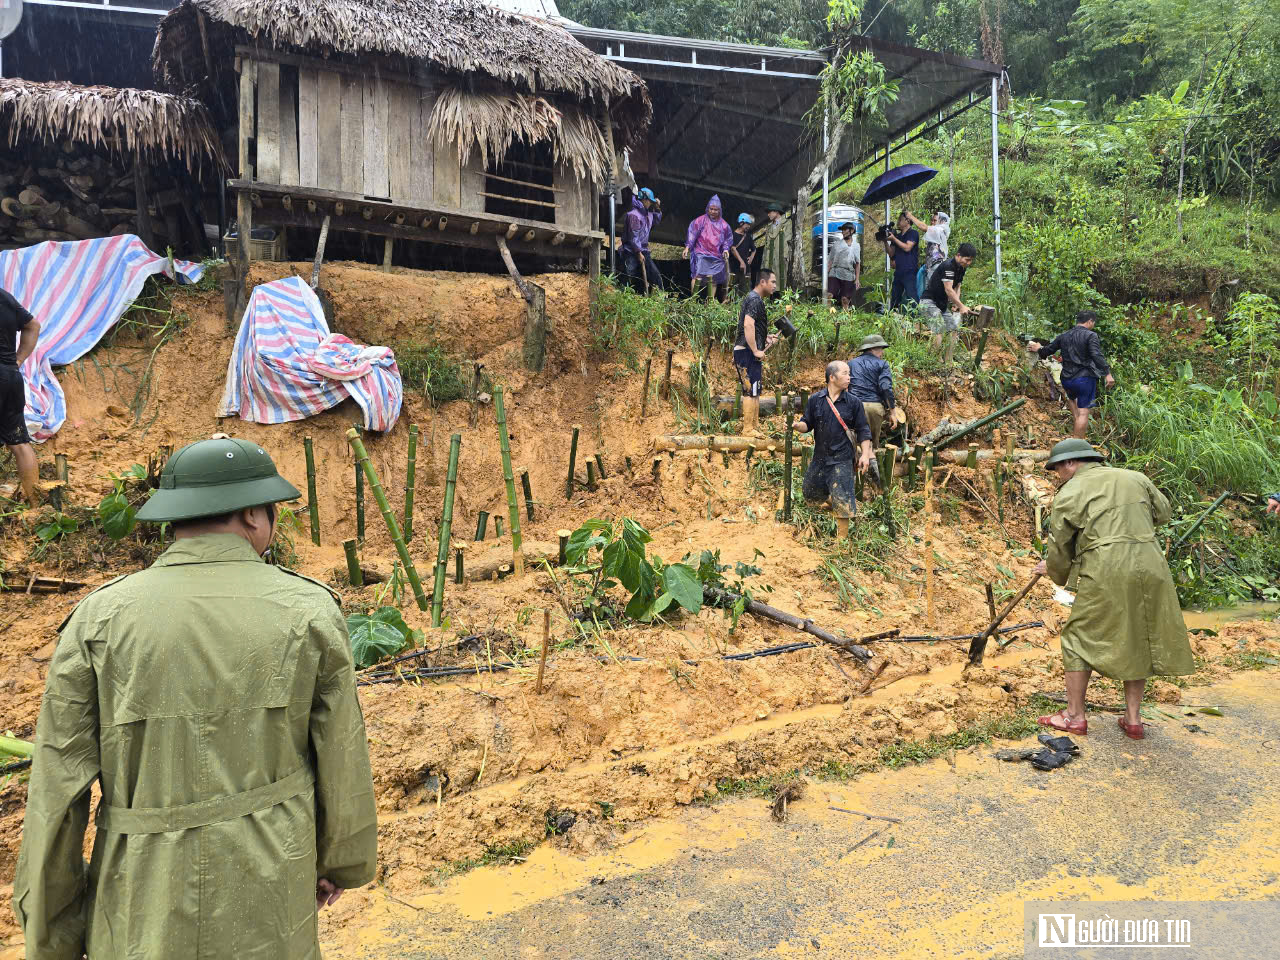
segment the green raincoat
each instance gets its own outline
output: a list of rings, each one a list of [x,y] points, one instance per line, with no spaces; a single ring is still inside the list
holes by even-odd
[[[84,600],[63,625],[42,704],[13,900],[32,960],[171,960],[311,960],[318,957],[315,896],[318,876],[347,889],[373,881],[376,855],[376,817],[368,750],[344,619],[331,593],[319,583],[263,563],[241,536],[217,534],[178,540],[146,571],[113,581]],[[81,852],[94,780],[102,786],[93,854],[87,869]]]
[[[1144,474],[1085,461],[1057,493],[1052,506],[1046,564],[1049,577],[1061,587],[1075,573],[1077,596],[1060,638],[1065,669],[1069,671],[1090,669],[1117,680],[1136,680],[1156,676],[1193,674],[1194,662],[1177,595],[1163,555],[1156,542],[1155,527],[1169,521],[1171,505]]]

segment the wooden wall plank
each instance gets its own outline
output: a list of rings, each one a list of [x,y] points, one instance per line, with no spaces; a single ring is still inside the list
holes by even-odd
[[[467,159],[460,169],[459,206],[463,211],[479,213],[485,211],[485,197],[481,196],[485,188],[484,166],[479,149],[474,145]]]
[[[364,116],[363,98],[364,84],[362,78],[341,76],[341,114],[340,118],[341,140],[341,191],[360,195],[364,193],[364,148],[363,144]]]
[[[429,123],[437,95],[435,91],[417,87],[410,87],[413,98],[411,113],[411,124],[410,195],[417,202],[427,202],[432,199],[434,192],[434,146],[429,130]]]
[[[443,206],[461,209],[460,196],[460,181],[461,173],[456,143],[433,144],[434,154],[433,168],[434,202]]]
[[[344,141],[341,118],[343,114],[341,77],[338,73],[330,71],[317,71],[317,186],[329,189],[341,189],[343,182]]]
[[[560,206],[554,211],[556,224],[570,230],[586,231],[591,228],[590,198],[592,193],[590,182],[579,180],[568,164],[558,164],[554,171],[554,186],[562,192],[556,194],[556,201]]]
[[[299,184],[306,186],[319,186],[319,159],[321,144],[319,136],[319,108],[320,102],[319,71],[308,68],[298,68],[298,128]],[[329,111],[336,120],[337,114],[336,104],[329,104]],[[331,143],[329,147],[336,159],[338,154]],[[336,179],[330,185],[336,184]]]
[[[417,114],[417,90],[405,84],[388,84],[387,152],[388,156],[389,194],[393,199],[408,200],[412,197],[411,178],[411,137],[413,121]]]
[[[281,67],[280,72],[280,91],[279,95],[281,136],[281,178],[280,183],[288,185],[295,185],[299,183],[298,114],[298,70],[292,67]]]
[[[240,177],[245,180],[256,180],[255,169],[250,150],[250,142],[256,137],[255,114],[255,102],[256,62],[246,59],[242,61],[240,79],[238,150],[238,162]]]
[[[280,66],[274,63],[262,62],[258,64],[257,102],[258,124],[257,147],[257,178],[263,182],[280,183]]]
[[[376,197],[389,197],[389,184],[387,143],[388,85],[379,78],[365,77],[364,82],[364,195]]]

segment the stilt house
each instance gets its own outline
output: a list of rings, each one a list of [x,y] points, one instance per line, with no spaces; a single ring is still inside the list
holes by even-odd
[[[337,229],[385,237],[388,260],[395,241],[426,241],[564,259],[600,256],[599,191],[615,170],[617,151],[643,137],[652,112],[645,86],[635,75],[586,49],[559,26],[472,0],[311,0],[304,5],[268,0],[184,0],[159,23],[153,63],[159,85],[201,97],[219,121],[236,129],[238,176],[230,181],[240,225]]]

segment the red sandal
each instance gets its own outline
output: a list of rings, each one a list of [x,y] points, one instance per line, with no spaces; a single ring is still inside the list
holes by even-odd
[[[1118,724],[1120,728],[1128,738],[1135,740],[1140,740],[1145,739],[1145,724],[1141,722],[1134,724],[1128,724],[1122,715],[1118,720]]]
[[[1065,711],[1060,711],[1056,714],[1039,717],[1037,721],[1038,725],[1046,727],[1063,732],[1078,735],[1087,735],[1087,719],[1078,721],[1072,721],[1067,718]]]

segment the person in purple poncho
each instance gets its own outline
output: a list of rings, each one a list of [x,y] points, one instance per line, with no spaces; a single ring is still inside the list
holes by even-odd
[[[707,285],[717,300],[723,302],[727,291],[727,255],[733,244],[733,230],[722,216],[722,205],[718,195],[713,195],[708,202],[705,214],[693,220],[688,229],[683,255],[691,261],[692,292],[695,296],[703,284]]]
[[[650,188],[645,187],[633,197],[632,208],[627,214],[624,223],[622,248],[624,273],[633,289],[645,293],[663,289],[662,275],[654,262],[650,249],[649,238],[652,230],[662,218],[661,203]]]

